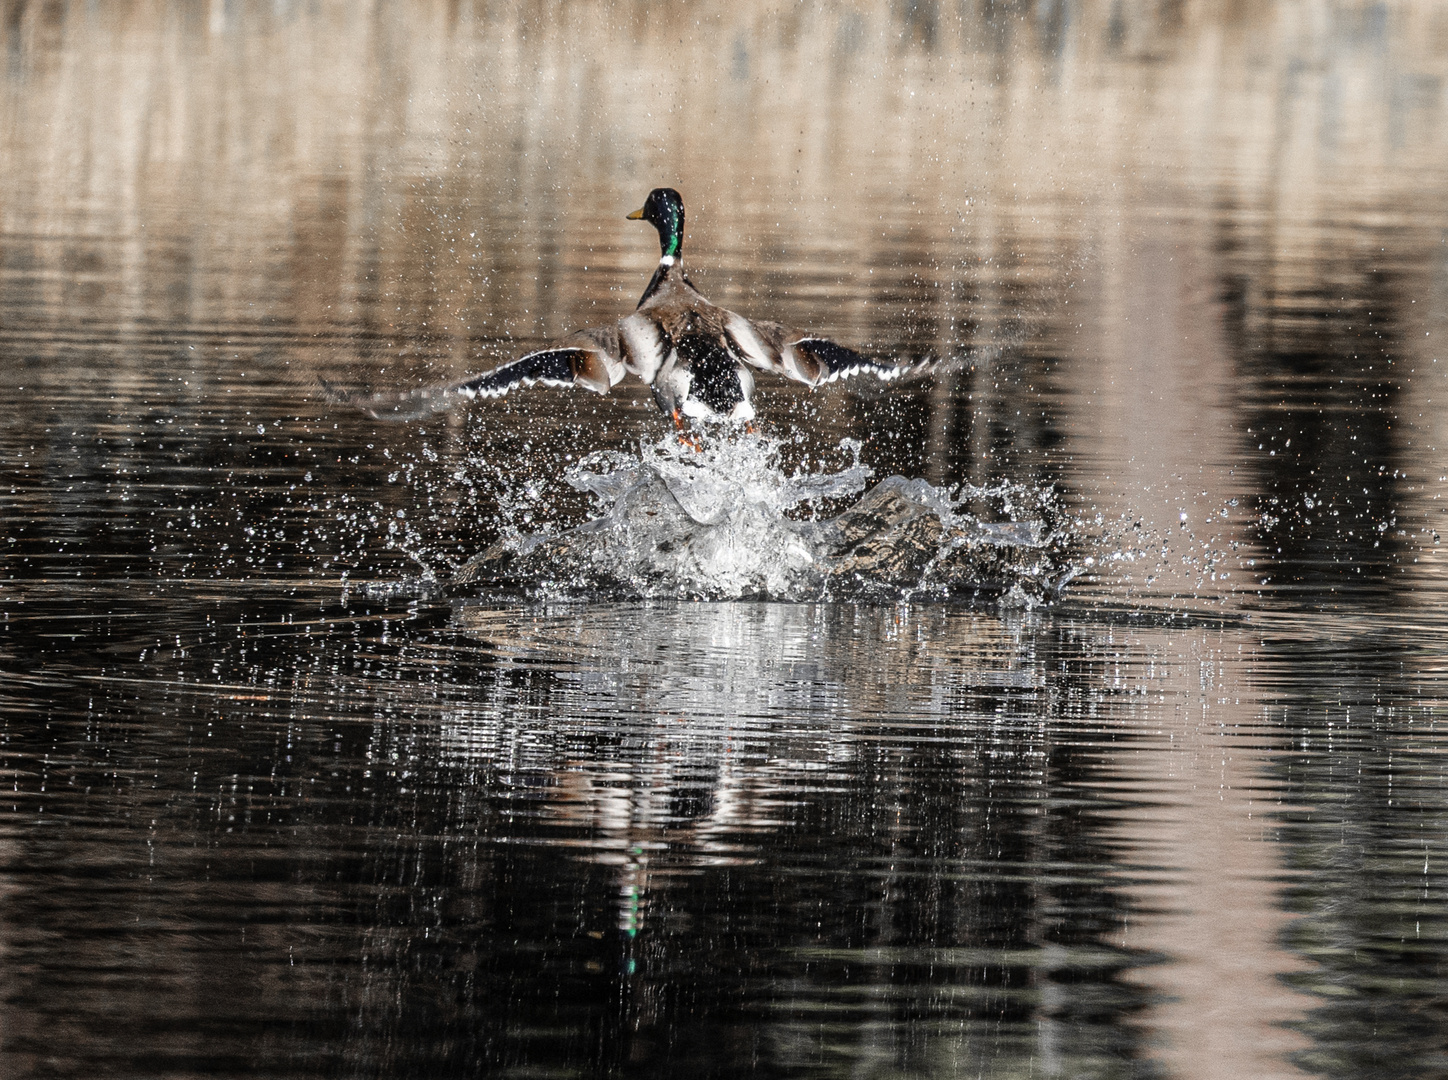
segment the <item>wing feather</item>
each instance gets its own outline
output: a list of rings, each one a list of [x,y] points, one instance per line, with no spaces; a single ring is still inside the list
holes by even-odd
[[[730,312],[726,321],[726,329],[740,356],[752,366],[779,374],[812,387],[865,373],[870,374],[883,381],[890,381],[925,373],[933,368],[934,361],[897,364],[868,357],[828,339],[804,333],[776,323],[749,320]]]
[[[581,330],[547,348],[530,353],[498,367],[451,384],[435,385],[412,390],[369,394],[338,390],[324,383],[323,388],[331,400],[357,407],[374,418],[400,421],[413,420],[449,409],[462,402],[481,397],[502,397],[516,388],[536,384],[557,387],[577,386],[603,394],[624,377],[624,366],[619,356],[617,329],[610,327]]]
[[[847,379],[859,374],[870,374],[882,381],[892,381],[925,372],[934,365],[929,360],[901,364],[881,361],[861,354],[824,338],[804,337],[787,347],[794,354],[796,366],[815,373],[811,386]]]
[[[616,332],[619,338],[622,363],[646,383],[652,385],[672,349],[672,344],[657,321],[646,314],[634,313],[620,320]]]

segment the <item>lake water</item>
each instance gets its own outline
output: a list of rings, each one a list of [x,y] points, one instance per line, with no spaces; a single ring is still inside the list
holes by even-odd
[[[1428,0],[1205,4],[1146,0],[682,5],[401,2],[65,5],[14,0],[0,34],[0,1076],[1448,1077],[1448,604],[1443,537],[1448,520],[1448,11]],[[888,388],[760,383],[758,432],[684,449],[636,381],[605,397],[536,388],[413,423],[384,423],[329,401],[320,384],[389,391],[449,380],[632,309],[658,257],[653,230],[623,217],[662,183],[684,193],[690,273],[716,303],[818,331],[881,357],[946,359],[936,376]],[[803,542],[879,484],[922,498],[977,569],[947,581],[945,545],[844,569]],[[548,555],[461,582],[463,563],[497,544]]]

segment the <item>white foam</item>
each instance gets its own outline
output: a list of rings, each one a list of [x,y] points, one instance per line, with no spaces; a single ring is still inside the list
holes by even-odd
[[[633,454],[614,451],[591,454],[564,475],[566,482],[595,499],[595,516],[581,526],[540,535],[516,536],[474,562],[471,580],[510,580],[550,594],[586,595],[594,591],[654,597],[813,599],[843,596],[881,600],[918,596],[993,595],[1034,602],[1049,596],[1072,575],[1068,538],[1043,519],[1053,493],[1021,486],[939,488],[920,479],[888,478],[866,491],[872,470],[860,461],[860,444],[846,439],[840,448],[847,463],[836,470],[785,470],[778,462],[787,445],[763,434],[700,435],[697,450],[672,435]],[[966,506],[992,502],[999,514],[1009,504],[1031,515],[1027,519],[980,522]]]

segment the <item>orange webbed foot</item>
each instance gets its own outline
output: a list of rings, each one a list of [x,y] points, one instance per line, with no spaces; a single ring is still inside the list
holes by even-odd
[[[703,452],[703,442],[698,436],[686,430],[678,409],[674,409],[671,415],[675,425],[680,443],[691,448],[696,452]]]

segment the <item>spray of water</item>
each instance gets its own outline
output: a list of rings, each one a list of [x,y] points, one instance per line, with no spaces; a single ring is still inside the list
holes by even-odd
[[[704,437],[696,448],[671,436],[631,454],[609,451],[588,456],[564,474],[568,484],[593,498],[594,516],[577,527],[513,533],[469,561],[454,578],[454,586],[468,590],[521,589],[545,596],[613,596],[715,599],[762,598],[781,600],[844,599],[889,602],[905,599],[974,599],[1030,606],[1054,597],[1077,572],[1078,540],[1053,489],[1005,483],[987,489],[964,485],[948,489],[894,475],[870,486],[871,472],[853,439],[840,444],[850,463],[834,471],[785,470],[780,464],[782,442],[765,434]]]

